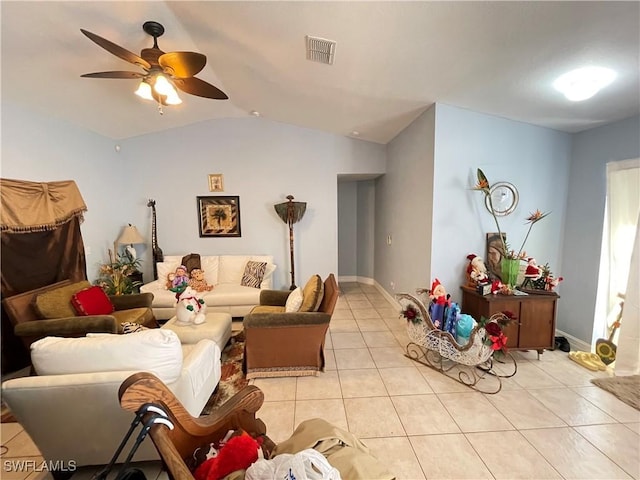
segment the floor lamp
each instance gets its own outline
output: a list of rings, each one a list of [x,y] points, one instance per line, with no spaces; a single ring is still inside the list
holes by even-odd
[[[295,280],[294,255],[294,247],[293,224],[299,222],[303,217],[306,210],[306,202],[293,202],[294,197],[291,195],[286,196],[287,202],[274,205],[274,207],[279,217],[288,225],[289,229],[290,258],[291,268],[291,283],[290,290],[296,289]]]

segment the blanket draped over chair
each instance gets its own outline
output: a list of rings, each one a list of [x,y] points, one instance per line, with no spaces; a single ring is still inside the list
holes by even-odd
[[[0,193],[2,206],[0,210],[1,250],[1,293],[3,298],[65,280],[78,281],[87,279],[86,260],[80,226],[87,208],[75,181],[35,182],[0,178]],[[11,372],[28,365],[30,357],[21,342],[13,336],[12,328],[3,311],[2,320],[2,371]]]

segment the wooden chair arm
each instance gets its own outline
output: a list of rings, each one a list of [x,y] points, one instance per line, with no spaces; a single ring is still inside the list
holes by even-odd
[[[192,417],[165,384],[151,373],[141,372],[128,377],[121,385],[118,393],[121,407],[126,410],[135,413],[144,403],[156,403],[168,414],[170,420],[174,425],[174,430],[169,430],[165,425],[154,425],[149,433],[162,459],[175,479],[188,479],[193,478],[184,460],[191,457],[196,448],[221,438],[230,430],[242,429],[254,437],[264,436],[266,432],[265,423],[255,417],[264,400],[264,393],[256,386],[247,386],[217,409],[208,415],[196,418]],[[264,441],[274,444],[266,436]]]

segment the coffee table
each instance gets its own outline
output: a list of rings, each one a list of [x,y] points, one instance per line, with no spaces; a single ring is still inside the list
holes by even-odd
[[[210,339],[216,342],[222,352],[231,335],[232,327],[232,318],[229,313],[211,312],[205,315],[205,322],[199,325],[191,324],[185,324],[178,322],[175,316],[168,320],[161,328],[173,330],[176,333],[182,344],[194,344],[203,339]]]

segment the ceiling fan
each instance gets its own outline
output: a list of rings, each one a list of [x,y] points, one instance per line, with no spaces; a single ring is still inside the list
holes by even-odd
[[[212,99],[225,100],[229,97],[218,88],[194,76],[202,70],[206,63],[206,56],[200,53],[179,51],[166,53],[158,48],[157,39],[166,31],[160,23],[153,21],[148,21],[143,24],[143,30],[154,39],[153,48],[143,48],[139,56],[87,30],[81,29],[82,33],[94,42],[112,54],[124,60],[142,68],[145,72],[121,71],[113,71],[89,73],[80,76],[90,78],[125,79],[140,79],[141,81],[135,93],[142,98],[158,102],[159,108],[163,105],[176,105],[182,102],[174,88],[189,94]]]

